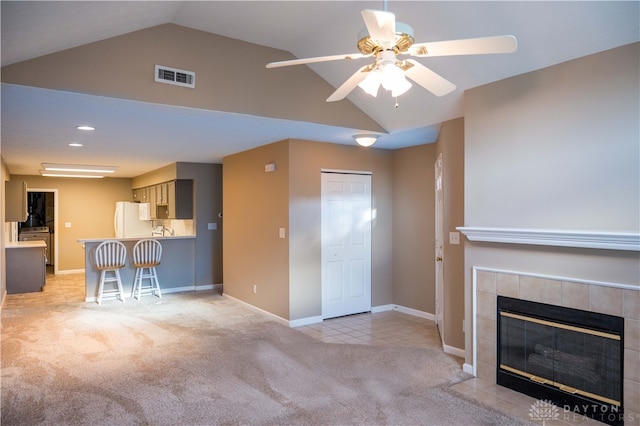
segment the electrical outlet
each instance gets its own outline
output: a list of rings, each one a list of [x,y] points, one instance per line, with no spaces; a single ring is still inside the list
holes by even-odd
[[[449,235],[450,244],[460,244],[460,233],[458,232],[450,232]]]
[[[257,285],[253,285],[253,294],[257,294]]]

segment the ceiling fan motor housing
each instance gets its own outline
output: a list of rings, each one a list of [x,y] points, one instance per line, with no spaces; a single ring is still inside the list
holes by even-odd
[[[358,49],[365,55],[376,54],[381,51],[386,50],[393,50],[396,54],[406,52],[415,41],[413,35],[413,29],[410,25],[399,22],[396,22],[396,35],[394,45],[385,46],[382,42],[372,39],[366,29],[364,29],[359,33],[357,45]]]

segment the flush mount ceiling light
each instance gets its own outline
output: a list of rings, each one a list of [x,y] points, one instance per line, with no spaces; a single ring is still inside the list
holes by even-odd
[[[80,125],[75,127],[79,130],[91,131],[95,130],[95,127],[87,125]]]
[[[73,147],[82,147],[83,145],[84,144],[73,142],[72,143],[68,143],[68,146]]]
[[[58,177],[81,178],[102,178],[106,177],[104,175],[90,174],[79,174],[63,173],[47,172],[44,170],[40,170],[41,175],[44,177]]]
[[[68,164],[42,163],[43,170],[39,170],[42,176],[71,177],[94,178],[100,178],[105,177],[105,174],[113,173],[119,168],[116,166],[82,165]]]
[[[46,171],[54,171],[73,172],[96,173],[113,173],[119,168],[116,166],[108,166],[86,165],[64,164],[46,163],[42,163],[43,169]]]
[[[362,146],[364,147],[368,147],[374,144],[377,140],[378,136],[369,134],[359,134],[353,136],[357,143]]]

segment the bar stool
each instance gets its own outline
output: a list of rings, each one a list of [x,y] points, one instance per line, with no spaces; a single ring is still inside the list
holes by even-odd
[[[136,268],[131,296],[140,301],[141,294],[155,294],[158,298],[162,297],[155,267],[160,264],[162,249],[160,242],[154,239],[142,239],[135,244],[133,250],[133,264]],[[146,285],[142,284],[144,279],[148,279],[149,283]]]
[[[114,240],[106,240],[99,244],[96,249],[95,256],[96,268],[101,271],[98,289],[97,303],[100,305],[104,294],[114,294],[116,298],[119,297],[122,302],[126,301],[119,271],[125,265],[126,253],[126,247],[121,242]],[[115,282],[115,288],[106,290],[104,288],[105,282]],[[107,276],[107,273],[113,273],[113,276]]]

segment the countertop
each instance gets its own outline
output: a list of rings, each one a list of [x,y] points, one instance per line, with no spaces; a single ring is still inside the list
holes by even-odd
[[[38,241],[23,241],[7,242],[5,246],[5,248],[45,248],[47,247],[45,242],[41,240],[36,240]]]
[[[118,238],[103,238],[81,239],[76,240],[81,243],[90,242],[100,242],[108,240],[127,241],[137,241],[143,239],[155,239],[161,241],[165,240],[188,239],[194,239],[197,237],[194,235],[187,236],[153,236]]]

